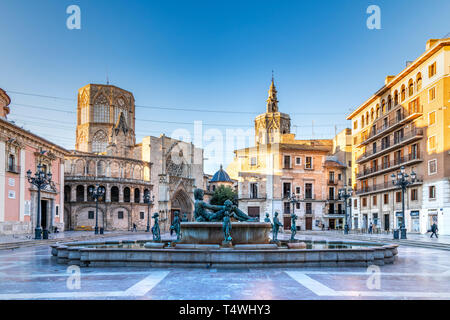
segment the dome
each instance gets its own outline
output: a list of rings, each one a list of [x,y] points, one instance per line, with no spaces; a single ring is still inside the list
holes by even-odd
[[[232,182],[232,181],[226,171],[224,170],[221,164],[219,171],[218,171],[215,173],[210,181],[211,182]]]

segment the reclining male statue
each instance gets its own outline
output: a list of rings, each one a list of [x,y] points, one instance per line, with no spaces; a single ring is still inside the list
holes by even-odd
[[[204,191],[201,189],[195,189],[194,192],[195,204],[194,217],[197,222],[215,222],[223,220],[225,209],[233,213],[233,217],[240,221],[257,221],[256,219],[249,216],[242,211],[229,200],[226,200],[223,206],[209,204],[203,201],[204,195]]]

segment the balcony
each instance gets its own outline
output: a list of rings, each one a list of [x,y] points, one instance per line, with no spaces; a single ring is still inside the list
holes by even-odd
[[[377,148],[374,150],[367,151],[357,158],[356,163],[360,163],[365,162],[380,156],[400,147],[419,139],[423,137],[423,128],[413,128],[406,133],[402,136],[393,138],[393,139],[389,138],[388,143],[381,145],[381,148]]]
[[[329,185],[336,185],[339,183],[337,181],[333,179],[329,179],[327,183]]]
[[[410,165],[424,160],[420,156],[419,152],[409,154],[406,156],[394,159],[394,161],[389,161],[384,163],[380,166],[375,166],[367,169],[357,174],[356,177],[358,180],[368,178],[377,175],[385,173],[389,171],[395,170],[399,168],[403,165]]]
[[[20,172],[20,166],[15,165],[11,165],[11,164],[7,166],[6,169],[7,172],[19,174]]]
[[[394,118],[387,122],[380,125],[377,129],[373,130],[366,136],[361,138],[357,146],[358,147],[365,145],[375,140],[385,134],[399,127],[408,122],[417,118],[423,114],[423,106],[418,106],[415,108],[411,108],[411,110],[404,110],[397,114],[393,114]],[[376,124],[383,120],[379,118],[372,124]]]
[[[356,195],[368,194],[378,192],[391,190],[395,189],[399,189],[399,187],[392,184],[392,182],[385,182],[371,186],[362,187],[362,188],[356,190]],[[417,177],[414,183],[409,186],[412,186],[422,184],[423,180],[423,178],[421,177]]]

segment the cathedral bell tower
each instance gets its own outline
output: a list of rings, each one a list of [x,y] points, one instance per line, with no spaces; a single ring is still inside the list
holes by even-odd
[[[75,150],[124,157],[128,157],[130,152],[135,144],[135,105],[134,98],[132,93],[117,87],[111,85],[89,84],[79,90],[78,95],[76,142]]]
[[[282,134],[290,134],[290,119],[289,115],[278,111],[277,91],[274,83],[274,79],[272,74],[272,81],[268,93],[268,98],[266,101],[266,113],[259,115],[255,118],[255,140],[256,144],[263,144],[280,143]]]

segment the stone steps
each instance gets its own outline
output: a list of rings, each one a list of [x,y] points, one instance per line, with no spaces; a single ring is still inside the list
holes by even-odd
[[[10,250],[24,247],[41,246],[54,244],[58,242],[67,242],[87,240],[121,236],[128,235],[131,233],[129,232],[122,233],[118,233],[98,235],[93,234],[89,235],[85,235],[77,237],[71,237],[54,239],[42,240],[28,240],[20,241],[5,243],[0,243],[0,250]]]

